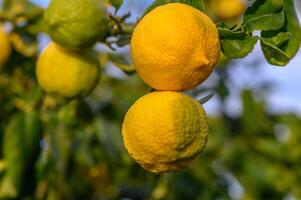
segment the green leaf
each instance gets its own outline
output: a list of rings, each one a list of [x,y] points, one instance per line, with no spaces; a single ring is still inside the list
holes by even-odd
[[[199,100],[198,101],[202,104],[204,104],[208,102],[214,95],[214,93],[210,93],[210,94],[204,97]]]
[[[246,31],[242,28],[244,27],[228,27],[224,24],[218,24],[218,26],[217,27],[220,38],[230,39],[231,38],[235,39],[240,38],[244,38],[246,35]]]
[[[114,66],[118,67],[120,69],[124,72],[128,74],[131,74],[135,72],[135,70],[134,66],[128,63],[128,62],[123,55],[111,53],[109,53],[108,56]]]
[[[284,23],[283,2],[283,0],[268,0],[264,1],[257,1],[249,8],[247,10],[244,16],[244,24],[247,28],[249,31],[258,30],[276,30],[282,27]]]
[[[25,133],[24,132],[24,117],[21,113],[12,117],[5,131],[4,135],[4,139],[3,152],[5,161],[7,166],[7,170],[5,178],[1,186],[0,191],[0,197],[13,197],[13,198],[17,197],[21,188],[22,178],[25,171],[26,163],[26,146],[24,142],[23,143]]]
[[[258,37],[254,36],[247,36],[242,39],[221,39],[222,50],[225,55],[230,58],[242,58],[246,56],[253,50],[254,46],[257,42],[258,41]]]
[[[12,117],[8,124],[4,134],[3,143],[3,148],[4,160],[7,168],[4,179],[1,185],[0,190],[0,196],[2,199],[4,197],[17,198],[23,188],[23,182],[26,175],[31,174],[34,170],[34,162],[36,158],[39,151],[39,143],[41,135],[41,123],[37,115],[33,113],[18,113]],[[26,182],[29,183],[29,180]]]
[[[123,0],[108,0],[116,9],[117,10],[120,8],[123,3]]]
[[[251,19],[246,24],[248,30],[274,30],[278,29],[283,26],[284,20],[284,14],[282,11],[278,13],[270,14],[266,15]]]
[[[25,18],[25,22],[26,21],[36,17],[43,14],[43,9],[39,7],[27,0],[4,0],[3,3],[3,9],[4,11],[0,14],[0,18],[4,18],[2,19],[18,22],[20,18],[22,22]]]
[[[26,30],[31,34],[37,34],[43,32],[47,33],[48,26],[47,25],[45,21],[44,22],[44,18],[43,15],[41,15],[35,18],[31,19],[26,27]]]
[[[285,15],[285,21],[284,26],[280,29],[276,31],[263,31],[261,34],[261,43],[262,49],[266,59],[270,64],[279,66],[283,66],[287,65],[290,60],[295,56],[300,47],[301,39],[301,30],[297,15],[294,6],[293,0],[287,0],[284,5]]]

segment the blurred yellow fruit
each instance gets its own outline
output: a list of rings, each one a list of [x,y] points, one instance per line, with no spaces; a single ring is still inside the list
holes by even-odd
[[[218,60],[220,52],[220,44],[217,30],[215,25],[210,18],[198,10],[188,5],[177,3],[170,3],[165,5],[157,7],[149,13],[145,15],[135,28],[131,41],[131,51],[133,62],[137,72],[144,81],[152,87],[158,90],[182,91],[194,88],[210,75]]]
[[[8,36],[1,25],[0,26],[0,69],[2,68],[7,61],[10,55],[11,55],[11,50],[12,52],[10,41]]]
[[[64,49],[52,42],[42,53],[39,58],[37,64],[36,73],[38,81],[40,85],[46,92],[59,95],[59,96],[67,98],[82,97],[88,95],[98,82],[100,74],[100,68],[96,52],[89,50],[78,52],[76,52]]]
[[[205,112],[200,103],[191,97],[180,93],[167,91],[154,92],[142,97],[130,108],[125,117],[122,127],[122,134],[125,147],[130,155],[144,168],[154,173],[175,172],[185,168],[193,161],[202,150],[206,144],[208,131],[206,116]]]
[[[219,19],[220,20],[234,20],[240,17],[245,11],[247,7],[247,6],[244,0],[210,0],[209,3],[209,8],[213,15]]]

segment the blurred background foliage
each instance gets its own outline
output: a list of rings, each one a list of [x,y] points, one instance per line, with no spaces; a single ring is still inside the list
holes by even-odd
[[[10,33],[10,41],[14,49],[9,60],[0,73],[0,199],[35,199],[39,200],[80,199],[131,199],[135,200],[150,199],[201,199],[207,200],[216,199],[271,200],[283,199],[288,200],[301,199],[301,117],[295,114],[274,114],[268,113],[264,94],[273,88],[273,85],[262,84],[252,88],[245,88],[241,93],[242,113],[237,116],[229,115],[224,107],[231,90],[231,77],[229,72],[233,66],[232,61],[226,58],[219,64],[210,83],[187,93],[196,97],[207,95],[209,90],[214,92],[215,98],[219,99],[219,115],[209,117],[210,134],[206,149],[190,168],[175,174],[155,175],[144,170],[130,158],[123,147],[121,135],[121,125],[127,109],[140,97],[151,90],[137,76],[128,65],[128,54],[124,55],[111,51],[104,47],[98,48],[103,69],[103,75],[97,87],[89,97],[65,102],[57,101],[43,93],[37,83],[35,76],[35,64],[39,51],[41,33],[44,29],[42,17],[43,9],[25,0],[8,0],[3,2],[0,19]],[[127,44],[129,37],[125,34],[112,39],[119,46]],[[112,62],[126,73],[118,72],[118,77],[114,73],[116,69]],[[115,7],[119,7],[123,1],[111,1]],[[123,23],[123,19],[115,17],[112,23],[116,20]],[[133,24],[122,24],[130,29]],[[256,67],[253,72],[255,77]]]

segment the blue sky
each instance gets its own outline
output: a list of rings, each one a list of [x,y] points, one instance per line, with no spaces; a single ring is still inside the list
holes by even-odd
[[[267,105],[269,110],[276,113],[281,112],[294,112],[301,116],[301,52],[300,50],[293,60],[285,67],[277,67],[269,65],[265,60],[260,48],[259,43],[250,55],[243,59],[234,61],[235,66],[231,72],[233,82],[235,87],[232,88],[230,97],[227,102],[227,108],[228,112],[234,115],[238,114],[241,109],[241,105],[238,99],[239,91],[243,88],[248,87],[252,87],[257,84],[268,81],[273,83],[275,86],[271,92],[266,95]],[[153,0],[125,0],[123,5],[119,12],[120,14],[128,11],[132,12],[131,20],[134,21],[139,17],[141,12],[151,4]],[[211,114],[215,114],[219,111],[217,99],[214,98],[205,105],[205,109]],[[47,6],[49,0],[31,0],[43,6]],[[255,74],[252,69],[254,60],[260,61],[256,64],[259,69]],[[300,12],[299,14],[299,20],[300,18]],[[210,82],[210,79],[206,82]]]

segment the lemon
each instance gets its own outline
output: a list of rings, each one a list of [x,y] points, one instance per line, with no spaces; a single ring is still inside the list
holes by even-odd
[[[10,55],[12,50],[11,48],[10,41],[7,34],[6,33],[3,29],[1,25],[0,26],[0,69],[2,68],[7,61]]]
[[[244,0],[210,0],[209,3],[209,8],[214,16],[215,16],[220,20],[234,20],[240,17],[245,11],[247,7],[247,6]]]
[[[145,169],[155,173],[171,172],[175,172],[185,168],[193,161],[202,150],[206,143],[208,130],[206,116],[205,112],[199,102],[191,97],[177,92],[167,91],[160,91],[151,93],[142,97],[130,108],[125,117],[122,127],[122,134],[125,147],[130,155]]]
[[[206,79],[210,75],[218,60],[220,52],[220,44],[218,34],[216,27],[209,17],[204,14],[200,11],[188,5],[177,3],[170,3],[156,8],[144,16],[134,29],[131,41],[131,54],[134,65],[139,76],[150,86],[158,90],[181,91],[191,89],[195,87]]]
[[[48,26],[48,33],[52,39],[54,41],[64,47],[77,50],[93,46],[98,40],[102,40],[105,36],[108,25],[108,21],[106,18],[106,10],[101,0],[52,0],[44,15],[45,20]]]
[[[54,43],[50,43],[42,53],[39,58],[37,64],[36,73],[38,81],[40,85],[46,92],[67,98],[82,97],[88,95],[98,82],[100,74],[100,68],[99,64],[98,59],[95,52],[91,50],[88,50],[80,52],[68,50],[62,48]]]

